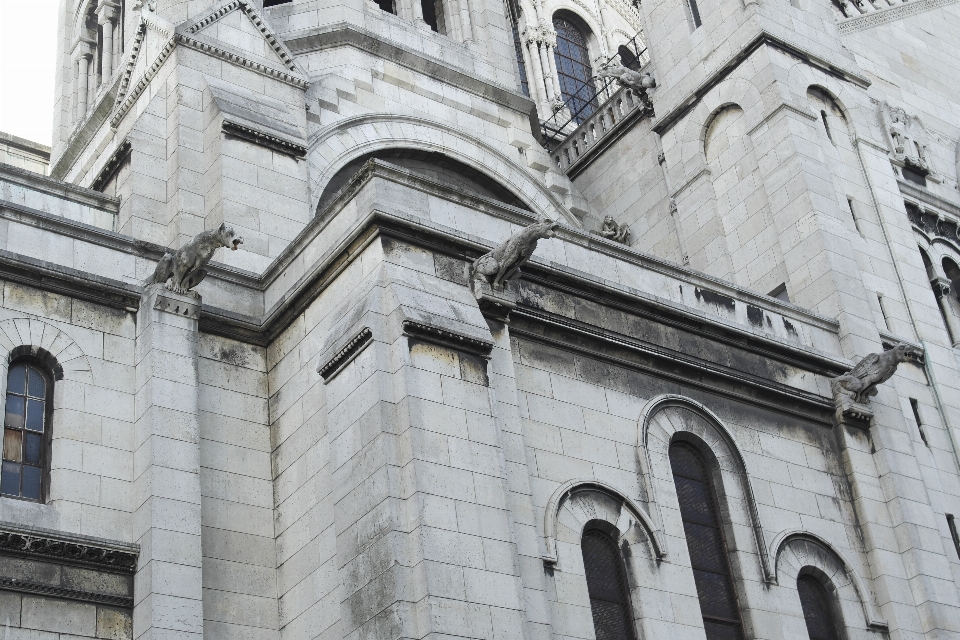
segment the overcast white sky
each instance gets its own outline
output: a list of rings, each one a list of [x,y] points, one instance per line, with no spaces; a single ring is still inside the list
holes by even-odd
[[[0,0],[0,131],[48,145],[51,141],[56,46],[57,10],[58,0]]]

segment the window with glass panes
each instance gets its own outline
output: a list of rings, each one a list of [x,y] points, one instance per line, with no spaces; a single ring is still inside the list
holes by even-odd
[[[693,447],[682,443],[676,443],[670,446],[669,453],[679,504],[707,640],[743,640],[743,635],[738,604],[732,581],[726,547],[718,516],[715,494],[704,459]]]
[[[36,501],[41,501],[46,435],[49,428],[47,415],[50,386],[48,378],[41,370],[28,364],[14,364],[9,368],[5,404],[2,467],[0,474],[0,494]]]
[[[603,531],[596,529],[587,529],[583,535],[581,546],[595,632],[597,640],[634,640],[633,626],[628,599],[629,591],[625,577],[622,557],[614,539]]]
[[[553,23],[557,34],[557,44],[555,50],[555,58],[563,100],[576,122],[580,123],[594,112],[598,107],[592,69],[590,62],[586,39],[582,31],[570,21],[562,17],[554,17]]]
[[[803,612],[810,640],[839,640],[838,628],[831,604],[831,599],[825,588],[813,577],[809,575],[803,575],[797,580],[797,585]]]

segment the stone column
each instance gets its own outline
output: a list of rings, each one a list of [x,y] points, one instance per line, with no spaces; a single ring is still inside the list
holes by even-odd
[[[114,24],[117,18],[118,14],[116,7],[110,4],[103,3],[98,6],[97,11],[98,24],[101,26],[103,35],[103,44],[101,52],[102,68],[101,84],[107,84],[110,80],[113,74],[114,66],[114,43],[113,39],[114,33]]]
[[[459,15],[461,26],[463,42],[468,43],[474,42],[474,38],[472,21],[470,15],[470,7],[469,0],[459,0]]]
[[[558,93],[554,84],[553,80],[550,76],[552,73],[551,59],[548,54],[548,48],[545,42],[539,42],[538,52],[540,60],[540,64],[544,79],[544,83],[547,92],[548,100],[553,100]]]
[[[134,534],[141,548],[135,583],[134,639],[202,639],[203,626],[199,429],[198,337],[199,296],[174,294],[159,284],[146,287],[137,317],[134,483]]]
[[[87,109],[89,88],[88,84],[89,80],[89,63],[92,56],[93,50],[92,46],[86,42],[80,42],[74,47],[73,57],[76,63],[77,79],[77,107],[76,120],[80,120],[85,116]]]
[[[946,326],[951,344],[955,347],[960,346],[960,304],[956,297],[951,294],[951,282],[945,278],[939,277],[931,281],[931,286],[937,299],[938,304]]]
[[[556,46],[556,35],[553,31],[546,32],[546,39],[544,43],[544,49],[547,59],[549,72],[553,86],[554,94],[558,96],[562,96],[562,92],[559,81],[559,77],[554,50]]]
[[[528,83],[531,93],[531,99],[538,105],[546,100],[544,92],[545,91],[539,57],[536,51],[537,44],[531,39],[525,38],[522,43],[522,49],[526,56],[528,75]]]
[[[461,26],[460,6],[464,0],[443,0],[444,21],[447,31],[446,35],[456,41],[463,41],[464,39],[462,35]]]

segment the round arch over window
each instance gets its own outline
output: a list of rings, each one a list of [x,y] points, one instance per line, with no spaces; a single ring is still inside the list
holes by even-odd
[[[797,581],[797,587],[807,629],[810,640],[840,640],[837,621],[831,596],[817,578],[808,573],[800,575]]]
[[[0,476],[0,495],[41,502],[44,495],[44,480],[48,457],[53,378],[44,368],[29,360],[17,360],[10,364],[7,379],[4,420],[4,431],[2,461],[2,472]]]
[[[553,23],[557,36],[557,44],[555,50],[555,57],[562,98],[577,123],[581,122],[592,114],[598,107],[591,63],[587,43],[587,37],[583,30],[570,19],[562,15],[554,15]]]

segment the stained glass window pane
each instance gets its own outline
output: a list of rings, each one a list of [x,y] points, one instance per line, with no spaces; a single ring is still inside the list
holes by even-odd
[[[28,399],[27,402],[26,428],[34,431],[43,431],[44,425],[44,402],[40,400]]]
[[[588,530],[584,535],[582,541],[582,551],[593,620],[597,640],[633,640],[634,636],[628,606],[628,594],[621,557],[615,542],[609,535],[597,530]]]
[[[17,429],[22,429],[24,425],[25,399],[20,396],[16,396],[9,394],[7,396],[4,426]]]
[[[30,369],[28,375],[28,395],[35,398],[44,399],[46,391],[46,383],[42,376],[35,370]]]
[[[8,376],[8,382],[7,389],[8,393],[15,393],[21,395],[25,394],[26,366],[15,366],[10,368]]]
[[[528,80],[522,50],[522,45],[517,24],[514,22],[512,26],[515,50],[522,93],[529,97],[530,95]]]
[[[21,462],[21,457],[22,431],[10,429],[6,429],[4,432],[3,455],[3,459],[16,462]]]
[[[839,640],[836,622],[830,604],[829,596],[823,587],[817,580],[810,576],[800,576],[797,584],[805,620],[810,640]]]
[[[18,496],[20,488],[19,484],[20,480],[20,464],[17,463],[4,461],[2,464],[2,472],[0,472],[0,491],[4,494]]]
[[[581,123],[597,109],[596,89],[592,78],[593,74],[585,36],[572,22],[561,17],[554,17],[553,23],[557,34],[557,45],[555,49],[555,57],[563,100],[577,123]]]
[[[21,496],[33,500],[39,500],[41,491],[41,470],[39,467],[24,465],[22,469],[22,485]]]
[[[703,459],[697,451],[685,444],[673,444],[669,452],[677,494],[707,639],[712,640],[742,640],[742,627],[722,532],[717,514],[714,491]]]

